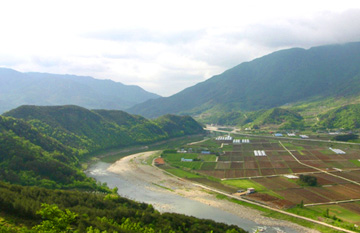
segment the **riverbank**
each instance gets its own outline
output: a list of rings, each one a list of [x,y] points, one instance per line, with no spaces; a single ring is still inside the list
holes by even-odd
[[[149,184],[148,189],[155,189],[159,192],[168,192],[175,193],[189,199],[194,200],[225,211],[244,219],[248,219],[253,221],[260,225],[275,226],[283,226],[292,228],[299,232],[319,232],[315,230],[306,228],[290,222],[285,221],[262,216],[262,212],[243,206],[235,204],[224,199],[218,199],[215,195],[208,192],[186,180],[178,178],[168,174],[164,171],[148,164],[148,158],[159,152],[157,151],[149,151],[151,152],[146,152],[130,155],[119,160],[112,164],[108,169],[108,171],[119,174],[124,177],[135,182],[140,180]],[[153,206],[163,212],[167,211],[172,212],[172,208],[170,205],[164,206],[157,206]]]

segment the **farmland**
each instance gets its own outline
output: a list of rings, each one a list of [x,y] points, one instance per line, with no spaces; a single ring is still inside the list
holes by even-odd
[[[228,187],[227,191],[242,190],[255,187],[256,193],[247,195],[242,197],[276,208],[285,209],[291,212],[299,212],[303,215],[316,219],[321,218],[326,222],[347,225],[348,229],[353,229],[356,224],[360,224],[360,179],[360,161],[359,145],[341,144],[334,142],[316,142],[304,140],[292,140],[288,139],[251,137],[248,143],[233,143],[229,140],[225,141],[212,139],[196,144],[183,146],[182,153],[174,151],[162,155],[170,168],[172,166],[204,178],[195,181],[210,179],[220,187]],[[318,184],[311,186],[299,182],[299,175],[315,176]],[[181,158],[190,159],[192,161],[181,162]],[[233,139],[241,140],[245,138],[240,136]],[[202,151],[210,151],[210,154],[202,154]],[[337,154],[336,151],[341,151],[345,154]],[[254,151],[265,151],[260,153]],[[324,214],[327,210],[328,215]]]

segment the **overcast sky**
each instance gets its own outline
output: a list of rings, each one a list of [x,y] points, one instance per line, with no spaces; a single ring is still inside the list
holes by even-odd
[[[360,0],[325,1],[321,0],[302,1],[258,0],[245,1],[235,0],[207,1],[197,0],[169,0],[159,1],[155,0],[99,1],[62,0],[24,1],[12,0],[0,2],[0,67],[8,67],[24,72],[30,71],[66,74],[87,75],[101,79],[110,79],[127,84],[139,85],[146,90],[165,96],[171,95],[185,88],[205,80],[234,66],[280,49],[295,47],[307,48],[318,45],[356,41],[360,41]]]

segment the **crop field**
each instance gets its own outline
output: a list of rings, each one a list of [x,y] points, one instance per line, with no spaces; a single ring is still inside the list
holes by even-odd
[[[307,211],[322,212],[330,208],[330,213],[353,223],[360,224],[360,202],[343,203],[336,205],[326,204],[338,201],[347,201],[353,199],[360,199],[360,151],[358,146],[325,142],[318,143],[306,141],[284,140],[280,143],[274,140],[251,138],[249,143],[232,144],[231,142],[221,142],[213,140],[206,141],[191,148],[192,153],[171,153],[164,156],[165,161],[174,167],[185,169],[184,174],[179,170],[174,170],[184,178],[210,180],[198,176],[213,177],[222,181],[210,181],[222,185],[223,190],[231,190],[255,188],[256,192],[245,197],[278,208],[287,208],[300,204],[317,204],[319,205],[307,207]],[[302,174],[317,177],[317,186],[308,186],[301,183],[297,177]],[[346,154],[336,154],[330,147],[342,150]],[[256,156],[255,151],[264,151],[266,156]],[[199,153],[204,149],[211,151],[210,155]],[[192,161],[182,162],[181,158],[192,159]],[[284,175],[296,175],[288,178]]]

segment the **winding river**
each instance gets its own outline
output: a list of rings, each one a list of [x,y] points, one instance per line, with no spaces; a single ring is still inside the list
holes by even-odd
[[[154,185],[143,180],[131,179],[125,176],[107,171],[108,168],[111,164],[99,161],[91,165],[86,172],[87,175],[94,178],[102,183],[106,182],[110,188],[118,187],[118,193],[122,196],[134,200],[151,204],[160,212],[174,212],[194,216],[200,218],[211,219],[220,222],[236,225],[252,233],[257,227],[262,227],[267,230],[263,232],[304,232],[300,230],[289,226],[278,226],[274,223],[267,225],[262,225],[248,219],[238,217],[238,216],[225,211],[194,200],[189,199],[170,192],[165,192],[154,188]]]

